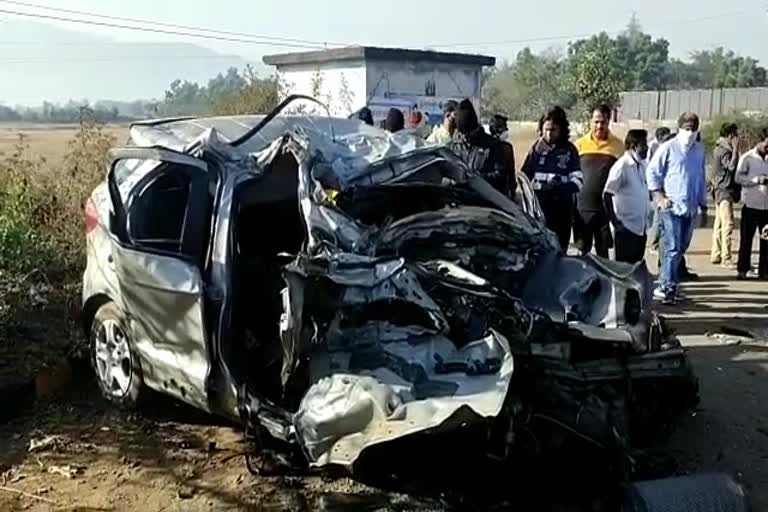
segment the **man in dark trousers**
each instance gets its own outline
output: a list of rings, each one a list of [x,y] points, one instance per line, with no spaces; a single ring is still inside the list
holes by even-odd
[[[647,130],[629,130],[625,140],[626,153],[611,167],[604,191],[606,212],[614,228],[615,253],[616,261],[634,264],[644,260],[647,239],[646,234],[649,210],[648,191],[646,179],[646,158],[648,153]]]
[[[497,139],[485,132],[484,128],[480,125],[477,114],[470,100],[466,99],[460,102],[454,115],[456,124],[456,134],[450,146],[457,155],[472,169],[477,172],[497,190],[509,198],[513,199],[517,185],[515,170],[514,150],[511,144]]]
[[[751,266],[752,248],[755,233],[762,235],[768,225],[768,128],[763,128],[760,141],[754,148],[743,155],[738,165],[736,180],[742,187],[742,197],[744,205],[741,212],[740,239],[738,262],[738,279],[746,279]],[[761,236],[759,246],[758,278],[762,280],[768,280],[768,241]]]
[[[624,143],[610,132],[610,124],[612,109],[604,104],[593,109],[590,132],[575,142],[580,158],[584,184],[577,197],[574,221],[574,243],[583,255],[591,251],[593,243],[598,256],[607,258],[612,244],[612,238],[608,218],[604,208],[603,193],[610,169],[624,152]]]

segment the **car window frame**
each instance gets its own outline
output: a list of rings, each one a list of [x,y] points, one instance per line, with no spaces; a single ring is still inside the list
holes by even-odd
[[[208,249],[204,243],[210,227],[210,210],[207,206],[209,177],[207,163],[200,159],[163,147],[142,147],[140,148],[118,148],[110,151],[110,164],[107,180],[109,194],[112,201],[112,209],[110,213],[110,230],[119,244],[128,248],[150,254],[176,258],[193,264],[202,270]],[[189,176],[190,190],[185,213],[185,223],[200,224],[199,229],[188,226],[183,227],[180,252],[153,247],[133,239],[129,230],[130,213],[136,199],[145,192],[164,174],[169,172],[182,172]],[[127,194],[124,202],[115,177],[115,169],[120,162],[128,159],[158,161],[157,165],[138,180]],[[205,198],[203,201],[195,200],[195,197]],[[191,204],[198,204],[197,208],[192,208]]]

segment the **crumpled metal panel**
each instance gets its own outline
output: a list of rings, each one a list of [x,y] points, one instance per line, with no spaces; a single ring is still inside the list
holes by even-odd
[[[382,159],[382,153],[396,153],[392,145],[356,154],[351,139],[332,142],[325,135],[299,129],[286,142],[299,163],[299,200],[310,237],[303,252],[286,270],[291,295],[285,317],[293,319],[284,324],[284,382],[289,382],[302,359],[308,360],[310,385],[293,420],[298,439],[312,465],[352,465],[365,448],[442,425],[450,428],[449,418],[460,410],[477,419],[497,416],[510,382],[512,353],[530,355],[532,343],[545,353],[549,343],[558,343],[560,358],[569,359],[572,347],[562,347],[562,340],[579,329],[564,312],[559,319],[556,308],[585,308],[595,281],[615,283],[615,289],[602,288],[592,300],[611,310],[600,316],[595,308],[579,318],[585,332],[590,328],[609,332],[593,322],[620,319],[615,291],[633,281],[595,263],[563,256],[552,233],[465,168],[450,152],[436,148],[419,149]],[[422,211],[380,226],[363,224],[337,206],[332,192],[408,183],[467,188],[486,200],[489,206],[468,206],[460,203],[433,211]],[[555,317],[545,315],[553,311],[545,292],[556,274],[565,287],[555,296]],[[564,278],[551,269],[574,262],[578,270]],[[307,297],[325,288],[324,301],[337,301],[328,306]],[[523,298],[525,289],[540,291],[533,302]],[[536,288],[526,287],[537,274],[542,276]],[[565,372],[571,376],[573,367],[564,363]],[[504,357],[497,357],[501,345]]]
[[[311,464],[317,466],[332,464],[347,466],[352,465],[365,448],[438,427],[461,409],[468,407],[478,420],[496,416],[501,411],[514,369],[513,358],[506,340],[498,333],[492,332],[485,338],[457,349],[454,343],[442,336],[413,337],[410,332],[392,330],[389,339],[367,339],[371,346],[317,355],[312,360],[313,384],[304,396],[294,421],[297,433]],[[485,373],[472,373],[474,369],[491,361],[494,369]],[[435,361],[444,361],[452,371],[439,372],[440,365]]]
[[[513,359],[508,340],[490,327],[481,339],[464,341],[448,339],[449,326],[443,311],[423,285],[425,272],[436,271],[435,280],[444,274],[459,296],[462,284],[475,288],[478,295],[494,296],[487,281],[445,261],[414,268],[402,258],[377,258],[326,249],[316,257],[301,256],[286,268],[289,286],[287,307],[292,319],[284,315],[284,337],[297,354],[305,354],[308,359],[310,388],[304,395],[294,421],[297,437],[312,465],[337,464],[347,466],[353,464],[365,448],[439,426],[460,410],[478,421],[499,414],[512,376]],[[316,291],[323,287],[336,302],[330,305],[307,302],[305,294]],[[381,312],[396,306],[400,314]],[[305,325],[315,325],[309,339]],[[300,316],[294,313],[294,306],[301,308]],[[283,378],[290,378],[291,364]]]
[[[180,151],[201,137],[207,130],[216,130],[224,142],[229,142],[237,139],[264,119],[264,115],[245,115],[184,119],[158,123],[136,123],[131,126],[130,135],[132,142],[137,145],[146,146],[158,145]],[[304,128],[322,134],[333,134],[337,137],[345,137],[363,134],[377,138],[386,138],[386,132],[366,125],[358,120],[353,120],[304,115],[287,115],[276,117],[249,140],[238,149],[244,154],[260,152],[278,139],[296,129]]]
[[[545,312],[553,321],[568,323],[587,338],[598,340],[631,343],[639,354],[648,350],[649,318],[651,309],[650,284],[650,275],[644,263],[634,266],[602,260],[592,256],[580,257],[570,257],[551,253],[543,260],[529,277],[522,296],[527,305]],[[627,308],[637,308],[637,317],[627,319]],[[553,274],[560,277],[556,280],[552,279]]]

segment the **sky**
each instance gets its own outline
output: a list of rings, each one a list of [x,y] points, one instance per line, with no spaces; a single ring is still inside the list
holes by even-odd
[[[768,47],[765,34],[768,27],[768,0],[736,0],[725,2],[710,0],[644,0],[640,2],[593,0],[550,0],[546,1],[486,0],[477,3],[454,0],[430,1],[396,0],[377,2],[354,0],[255,0],[221,0],[201,2],[186,0],[132,0],[128,2],[105,2],[101,0],[30,0],[34,4],[120,16],[139,18],[270,36],[351,44],[365,44],[422,48],[457,44],[456,51],[489,53],[502,58],[511,58],[526,45],[540,50],[550,46],[565,46],[569,36],[594,33],[602,30],[613,32],[620,30],[635,11],[646,32],[669,39],[673,56],[684,57],[695,49],[725,46],[760,59],[764,64],[768,64]],[[263,54],[288,50],[284,48],[125,31],[62,23],[69,28],[96,32],[126,41],[192,41],[225,53],[237,53],[250,60],[258,60]],[[45,12],[28,7],[13,5],[0,1],[0,9]],[[11,16],[0,12],[0,20]]]
[[[476,2],[445,0],[439,2],[404,0],[377,2],[354,0],[222,0],[199,2],[187,0],[134,0],[108,3],[101,0],[28,0],[28,3],[73,10],[245,33],[275,38],[290,38],[311,41],[313,45],[353,44],[432,49],[493,55],[500,60],[511,59],[526,45],[536,50],[567,47],[568,41],[603,31],[614,34],[623,29],[634,12],[647,33],[670,40],[672,57],[685,58],[691,51],[722,46],[756,58],[768,67],[768,47],[766,33],[768,26],[768,0],[734,0],[727,2],[711,0],[645,0],[638,2],[595,0],[549,0],[545,1],[491,0]],[[271,43],[266,45],[201,39],[195,37],[132,31],[39,19],[43,22],[124,42],[158,42],[191,43],[228,55],[235,55],[252,62],[260,62],[262,55],[302,50]],[[21,35],[3,31],[3,21],[30,20],[0,11],[0,52]],[[52,16],[79,17],[84,16],[51,12],[0,0],[0,10],[29,12]],[[46,42],[38,42],[35,55],[45,55]],[[67,46],[68,54],[77,56],[78,45]],[[4,71],[0,66],[0,83]]]

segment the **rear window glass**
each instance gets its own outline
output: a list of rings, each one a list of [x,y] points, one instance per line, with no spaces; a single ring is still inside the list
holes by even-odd
[[[186,174],[179,172],[173,172],[159,176],[149,184],[135,199],[130,209],[129,218],[129,231],[132,241],[140,246],[168,251],[177,253],[181,252],[190,192],[191,180]]]

